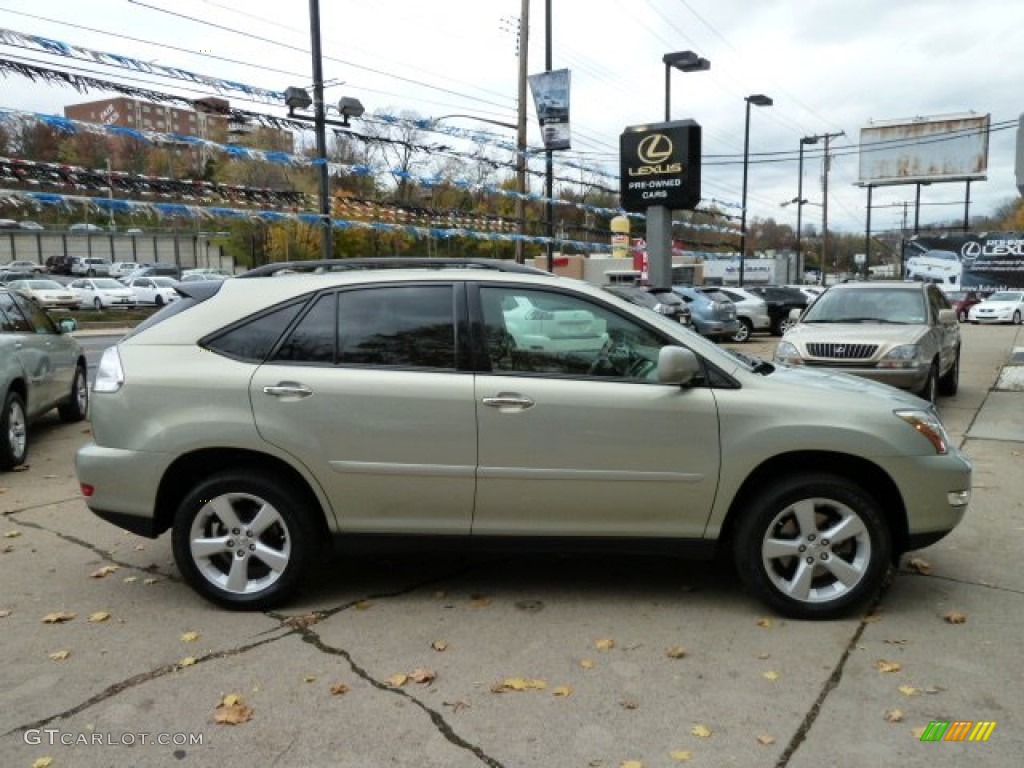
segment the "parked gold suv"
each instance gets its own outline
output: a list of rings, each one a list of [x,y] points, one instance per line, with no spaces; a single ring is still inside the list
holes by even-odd
[[[510,546],[542,538],[549,547],[603,547],[609,556],[655,542],[681,555],[730,555],[751,592],[781,612],[808,619],[847,614],[874,596],[897,556],[940,540],[962,520],[970,497],[971,465],[949,438],[932,404],[867,380],[780,366],[728,351],[671,320],[591,286],[507,262],[431,259],[351,260],[270,265],[232,280],[182,284],[182,296],[103,353],[94,384],[91,442],[77,453],[77,472],[86,503],[98,516],[136,533],[155,538],[170,529],[175,560],[186,581],[207,599],[232,608],[264,609],[293,594],[318,545],[332,535],[356,545],[366,537],[414,536],[422,549],[451,538]]]

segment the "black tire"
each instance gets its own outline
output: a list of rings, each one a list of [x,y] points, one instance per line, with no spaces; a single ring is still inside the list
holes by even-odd
[[[745,318],[738,318],[739,328],[735,334],[731,337],[731,341],[738,343],[745,343],[749,341],[753,331],[752,325],[749,319]]]
[[[95,270],[93,269],[88,269],[86,273],[87,277],[94,277],[95,275]]]
[[[783,478],[754,494],[744,510],[735,535],[733,554],[739,575],[752,593],[781,614],[800,619],[833,619],[848,614],[871,600],[882,586],[891,568],[892,537],[878,503],[859,487],[842,477],[826,474],[807,474]],[[821,534],[841,529],[843,538],[833,542]],[[801,513],[813,510],[813,519],[800,520]]]
[[[1021,325],[1022,321],[1022,316],[1020,310],[1015,311],[1012,319],[1012,325]]]
[[[20,395],[15,392],[8,392],[5,397],[2,414],[0,412],[0,469],[7,470],[24,463],[27,456],[28,446],[27,416],[25,410],[24,403]]]
[[[199,594],[214,603],[231,609],[264,610],[285,601],[296,589],[316,550],[313,521],[307,516],[312,505],[285,479],[245,470],[231,470],[213,476],[201,482],[184,498],[177,511],[173,525],[172,544],[176,563],[183,577]],[[245,527],[254,521],[257,509],[271,522],[262,531]],[[193,547],[195,540],[221,541],[204,553]],[[224,521],[225,514],[234,514],[235,521]],[[236,578],[238,582],[231,584],[229,578]]]
[[[917,392],[918,396],[932,403],[936,402],[938,391],[938,379],[939,375],[937,362],[933,362],[929,370],[928,376],[922,388]]]
[[[61,420],[66,423],[74,423],[84,420],[88,414],[89,400],[89,393],[85,370],[80,364],[76,369],[69,398],[66,402],[58,406],[58,413]]]
[[[774,321],[772,328],[772,334],[780,337],[784,335],[786,331],[793,327],[798,322],[787,316],[784,316]]]
[[[960,350],[957,349],[953,364],[947,373],[939,379],[937,389],[939,394],[945,396],[953,396],[957,394],[959,384],[960,362]]]
[[[157,307],[161,307],[164,305],[165,301],[162,295],[157,294],[154,302]]]
[[[96,297],[93,302],[94,309],[97,311],[102,311],[103,307],[102,302],[100,298]]]
[[[961,310],[958,315],[958,322],[962,323],[966,322],[968,318],[967,312],[965,310]]]

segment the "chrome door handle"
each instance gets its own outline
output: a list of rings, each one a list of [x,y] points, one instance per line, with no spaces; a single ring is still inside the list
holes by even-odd
[[[535,402],[531,398],[521,395],[513,393],[499,393],[495,396],[491,397],[484,397],[482,401],[484,405],[501,409],[512,409],[525,410],[534,406]]]
[[[298,384],[283,383],[273,386],[264,386],[263,389],[264,394],[277,397],[288,397],[303,398],[311,396],[314,393],[312,389],[304,385]]]

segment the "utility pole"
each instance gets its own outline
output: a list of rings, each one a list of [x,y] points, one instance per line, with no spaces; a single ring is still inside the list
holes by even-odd
[[[545,198],[545,232],[547,240],[546,251],[546,270],[553,273],[553,237],[554,233],[553,218],[553,150],[546,147]],[[545,72],[551,72],[552,68],[552,0],[545,0]],[[966,215],[965,217],[965,232],[966,230]],[[970,182],[968,180],[968,191]]]
[[[322,218],[322,259],[331,259],[333,254],[333,234],[331,216],[332,210],[329,185],[329,170],[327,164],[326,129],[320,27],[319,0],[310,0],[309,4],[313,81],[314,122],[317,158],[323,162],[318,166],[319,180],[319,211]]]
[[[516,241],[515,252],[515,261],[520,264],[525,262],[525,244],[523,239],[526,231],[525,210],[526,178],[526,112],[528,60],[529,0],[521,0],[521,10],[519,22],[518,49],[519,62],[518,75],[517,154],[516,188],[517,194],[515,209],[519,237]]]
[[[823,169],[822,232],[822,286],[826,285],[828,231],[827,227],[828,219],[828,177],[830,164],[829,145],[831,139],[845,135],[844,131],[833,133],[827,133],[821,136],[824,140]]]

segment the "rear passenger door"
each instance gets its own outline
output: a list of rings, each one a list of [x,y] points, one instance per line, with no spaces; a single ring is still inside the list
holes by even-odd
[[[470,528],[475,483],[476,439],[472,373],[458,368],[464,288],[443,281],[395,285],[354,287],[322,293],[299,312],[285,337],[251,379],[250,395],[257,428],[264,439],[298,458],[311,471],[331,499],[340,529],[349,532],[467,534]]]

